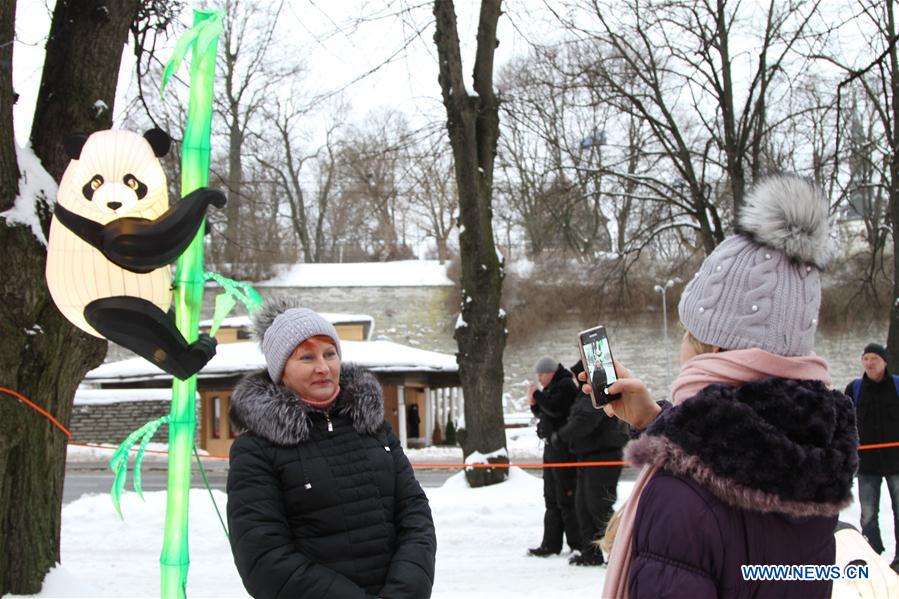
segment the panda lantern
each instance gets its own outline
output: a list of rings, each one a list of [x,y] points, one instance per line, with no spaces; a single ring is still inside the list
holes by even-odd
[[[166,178],[158,159],[169,151],[170,137],[157,128],[140,135],[125,130],[108,130],[68,138],[65,145],[71,160],[61,179],[49,237],[46,276],[51,297],[66,318],[87,333],[114,341],[153,363],[175,377],[185,380],[200,370],[216,353],[216,341],[205,333],[188,345],[168,313],[172,298],[170,266],[194,239],[210,204],[222,209],[227,199],[221,190],[198,188],[169,208]]]

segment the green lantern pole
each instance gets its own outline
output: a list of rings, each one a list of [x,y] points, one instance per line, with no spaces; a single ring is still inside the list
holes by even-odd
[[[196,421],[195,401],[197,382],[196,375],[186,380],[173,379],[172,405],[170,414],[167,505],[163,547],[160,558],[161,568],[161,598],[166,599],[185,598],[189,562],[188,529],[188,512],[192,454]],[[194,12],[194,26],[178,42],[173,58],[167,66],[162,83],[163,91],[172,74],[176,71],[187,49],[191,50],[189,107],[182,150],[182,197],[199,188],[207,185],[210,161],[210,139],[216,54],[224,13],[220,11],[198,11]],[[174,307],[177,327],[188,342],[196,341],[205,280],[203,239],[205,230],[204,221],[189,247],[176,262]]]

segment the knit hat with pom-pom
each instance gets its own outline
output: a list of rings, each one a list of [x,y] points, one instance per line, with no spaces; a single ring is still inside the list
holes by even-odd
[[[701,342],[728,350],[757,348],[783,356],[803,356],[813,351],[821,297],[820,271],[832,256],[827,201],[819,189],[810,182],[796,176],[778,176],[764,180],[749,194],[739,215],[735,234],[724,240],[705,260],[700,269],[684,289],[679,305],[680,319],[693,336]]]
[[[334,342],[338,355],[341,356],[340,341],[337,332],[332,323],[311,309],[297,306],[289,298],[273,298],[265,302],[265,306],[253,314],[252,319],[254,334],[266,359],[267,370],[273,382],[280,383],[286,362],[297,346],[309,338],[320,335],[331,338]]]

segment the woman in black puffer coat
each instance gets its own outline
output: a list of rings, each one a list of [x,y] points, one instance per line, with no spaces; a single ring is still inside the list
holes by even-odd
[[[397,439],[386,422],[380,388],[373,374],[361,368],[340,363],[340,342],[332,325],[310,309],[288,308],[282,300],[253,318],[268,368],[245,378],[232,395],[231,418],[242,432],[232,445],[227,490],[230,539],[236,565],[248,592],[255,597],[279,597],[327,599],[398,598],[418,599],[430,597],[434,574],[436,539],[428,502]]]

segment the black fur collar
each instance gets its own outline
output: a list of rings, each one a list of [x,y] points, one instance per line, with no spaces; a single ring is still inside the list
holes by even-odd
[[[644,435],[627,446],[626,458],[637,464],[650,464],[695,480],[728,504],[758,511],[772,511],[798,516],[833,514],[851,501],[852,478],[857,467],[857,434],[852,403],[843,393],[827,389],[821,382],[770,378],[736,387],[725,385],[710,385],[683,403],[664,412],[649,426]]]
[[[298,444],[308,440],[311,430],[310,414],[315,410],[297,398],[292,392],[281,385],[275,385],[265,369],[243,378],[233,392],[230,407],[230,421],[242,431],[249,431],[278,445],[287,446]],[[341,365],[340,384],[341,390],[330,413],[348,416],[357,432],[364,434],[373,434],[382,426],[384,419],[384,407],[379,383],[371,372],[355,365],[345,363]]]

